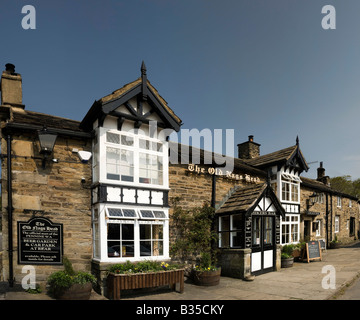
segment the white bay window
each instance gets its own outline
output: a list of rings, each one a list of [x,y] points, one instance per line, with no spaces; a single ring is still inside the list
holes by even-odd
[[[115,262],[136,261],[149,259],[156,260],[169,259],[168,226],[168,214],[167,209],[163,209],[145,208],[141,209],[135,208],[112,207],[108,205],[100,205],[102,209],[98,220],[94,221],[94,237],[96,241],[94,244],[94,258],[103,261]]]
[[[123,182],[126,184],[130,183],[138,185],[150,185],[167,187],[167,166],[168,156],[164,147],[163,142],[155,138],[152,138],[130,132],[121,133],[114,131],[107,131],[104,136],[103,143],[104,147],[100,147],[100,158],[105,160],[106,166],[100,166],[100,174],[102,182],[116,183]]]

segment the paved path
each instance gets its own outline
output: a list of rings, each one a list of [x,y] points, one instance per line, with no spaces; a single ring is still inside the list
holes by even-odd
[[[360,242],[353,246],[344,248],[329,250],[323,253],[323,257],[322,261],[315,261],[308,263],[300,262],[296,262],[292,268],[286,268],[279,271],[265,274],[256,277],[254,281],[246,281],[222,276],[219,286],[207,287],[197,286],[188,281],[185,282],[185,289],[183,294],[168,290],[155,292],[146,294],[142,291],[137,295],[122,295],[124,300],[311,300],[344,299],[345,295],[340,295],[344,290],[360,276]],[[10,291],[4,292],[2,298],[8,300],[33,300],[50,299],[45,293],[39,294],[29,294],[20,290]],[[335,289],[325,288],[330,282],[327,278],[331,275],[322,268],[330,266],[334,270]],[[93,292],[91,300],[101,300],[105,298]]]

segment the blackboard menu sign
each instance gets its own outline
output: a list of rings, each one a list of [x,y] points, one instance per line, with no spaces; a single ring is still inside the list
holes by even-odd
[[[62,264],[63,250],[63,225],[51,222],[50,220],[42,217],[35,217],[26,222],[22,222],[18,221],[18,260],[19,264],[30,264],[53,265],[57,265]]]
[[[313,260],[319,259],[322,260],[320,242],[318,241],[309,241],[311,242],[307,242],[306,245],[304,252],[303,259],[308,261],[309,262]]]

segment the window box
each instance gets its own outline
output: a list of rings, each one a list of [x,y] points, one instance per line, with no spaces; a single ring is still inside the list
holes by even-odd
[[[107,278],[107,293],[109,298],[115,300],[120,300],[121,296],[121,290],[149,288],[169,285],[174,291],[177,282],[180,286],[179,292],[182,293],[184,290],[184,269],[177,269],[175,270],[164,271],[144,273],[122,274],[117,274],[110,272]]]

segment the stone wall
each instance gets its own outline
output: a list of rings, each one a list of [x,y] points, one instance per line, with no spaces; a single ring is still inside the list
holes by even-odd
[[[90,151],[91,147],[90,141],[79,140],[70,138],[58,137],[55,145],[54,152],[51,158],[58,159],[57,163],[50,160],[46,163],[46,168],[42,169],[42,157],[39,153],[38,139],[35,135],[30,133],[19,136],[14,135],[12,142],[12,178],[13,200],[13,246],[14,250],[13,261],[15,281],[20,283],[23,276],[22,271],[23,265],[18,265],[18,258],[17,221],[27,221],[34,217],[44,217],[55,223],[63,223],[63,244],[64,254],[73,264],[75,270],[90,271],[92,254],[91,201],[90,187],[91,181],[91,163],[82,164],[76,153],[72,152],[73,148]],[[7,156],[2,160],[2,199],[3,229],[3,272],[4,280],[8,280],[9,273],[8,242],[7,181]],[[63,266],[35,265],[37,283],[43,283],[51,272],[62,270]],[[6,140],[1,139],[1,152],[4,155],[8,154]],[[85,178],[85,183],[80,182]]]
[[[212,175],[208,174],[206,169],[202,172],[198,173],[194,171],[189,171],[187,165],[179,165],[169,164],[169,187],[170,185],[169,199],[170,205],[175,198],[179,198],[179,204],[185,209],[189,209],[202,206],[205,203],[211,204],[212,194],[212,182],[213,178]],[[235,186],[244,187],[252,184],[255,182],[248,182],[244,179],[240,180],[236,180],[236,178],[228,178],[225,176],[216,175],[216,204],[219,204]],[[258,183],[264,183],[265,179],[263,177],[259,177]]]
[[[356,239],[358,239],[359,223],[360,216],[357,202],[353,200],[351,208],[349,205],[350,198],[342,197],[342,204],[341,208],[337,207],[337,196],[328,194],[328,227],[329,241],[332,241],[337,236],[338,240],[345,244],[352,242]],[[306,213],[308,207],[307,200],[311,194],[315,191],[312,189],[301,186],[300,208],[301,212],[301,234],[304,235],[304,219],[312,222],[319,220],[321,221],[321,235],[317,237],[312,228],[312,224],[311,223],[310,234],[311,239],[326,239],[326,194],[324,194],[322,203],[317,202],[309,207],[309,211],[314,212],[318,212],[321,214],[314,216],[308,216]],[[354,234],[350,236],[350,224],[349,226],[350,217],[355,218],[355,227]],[[337,214],[340,218],[339,232],[335,233],[335,217]],[[316,191],[317,194],[321,193],[320,191]]]

